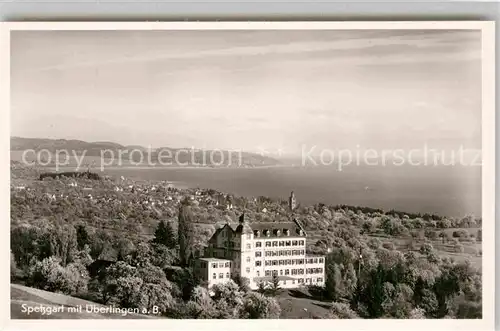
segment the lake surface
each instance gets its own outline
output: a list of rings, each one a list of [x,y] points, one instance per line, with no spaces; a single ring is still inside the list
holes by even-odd
[[[435,213],[442,215],[460,217],[470,213],[480,218],[481,212],[481,167],[448,166],[353,166],[339,171],[334,167],[281,167],[259,168],[177,168],[173,169],[167,168],[137,169],[132,168],[106,169],[106,174],[146,180],[166,180],[180,183],[189,187],[212,188],[225,192],[245,196],[265,196],[287,198],[293,189],[300,204],[312,204],[321,202],[334,205],[343,204],[380,208],[386,210],[394,209],[408,212]]]

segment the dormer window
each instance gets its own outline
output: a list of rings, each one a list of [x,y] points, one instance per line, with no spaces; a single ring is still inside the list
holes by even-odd
[[[270,231],[268,230],[264,230],[264,234],[268,237],[270,236]]]
[[[273,231],[274,235],[276,236],[280,236],[280,230],[276,229],[274,230]]]
[[[299,235],[301,236],[305,235],[304,234],[303,230],[299,230]]]
[[[255,230],[254,232],[254,236],[256,237],[260,237],[260,231],[259,230]]]
[[[289,236],[290,235],[290,231],[288,229],[284,229],[283,231],[286,236]]]

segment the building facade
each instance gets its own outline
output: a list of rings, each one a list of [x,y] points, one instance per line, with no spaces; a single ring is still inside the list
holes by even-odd
[[[260,283],[270,283],[274,274],[278,276],[281,288],[293,288],[303,285],[314,285],[323,286],[325,281],[325,271],[324,267],[325,261],[323,256],[310,256],[306,254],[306,245],[307,235],[300,223],[295,220],[288,222],[248,222],[243,214],[240,218],[238,223],[228,223],[220,227],[209,240],[208,245],[204,253],[205,257],[198,260],[196,264],[205,262],[219,265],[229,260],[229,270],[230,278],[244,277],[248,279],[250,288],[257,289]],[[218,272],[211,270],[203,271],[200,267],[198,274],[203,280],[207,281],[209,286],[220,282],[218,276],[214,279],[213,274]]]

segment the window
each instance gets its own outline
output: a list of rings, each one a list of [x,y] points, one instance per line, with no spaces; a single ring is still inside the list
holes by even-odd
[[[277,270],[273,270],[272,274],[273,272],[273,275],[278,275],[278,271]]]
[[[258,277],[260,277],[260,271],[256,271],[257,278]]]
[[[279,245],[280,247],[284,246],[284,241],[279,241]]]
[[[266,258],[268,256],[271,256],[272,252],[270,251],[266,251],[265,254]]]
[[[285,269],[285,275],[289,275],[290,274],[290,270],[289,269]]]
[[[212,266],[212,268],[217,268],[217,263],[213,263]]]
[[[277,241],[273,241],[272,244],[273,247],[277,247],[278,246],[278,242]]]
[[[278,261],[277,260],[273,260],[272,263],[273,267],[274,266],[278,265]]]
[[[262,247],[262,243],[259,241],[260,242],[256,242],[256,247]]]
[[[280,276],[283,276],[283,270],[280,270]]]
[[[230,267],[230,262],[226,262],[225,265],[226,269],[228,267]]]
[[[279,265],[283,265],[284,260],[283,262],[283,260],[279,260]]]
[[[300,246],[303,246],[304,244],[304,240],[300,240],[299,243]]]
[[[317,278],[318,283],[319,282],[323,282],[323,279],[320,277],[321,278]]]
[[[279,256],[283,256],[283,251],[279,251]]]
[[[267,270],[265,272],[265,276],[270,276],[271,275],[271,271]]]
[[[297,269],[292,269],[292,275],[297,275],[298,273],[297,274]]]
[[[247,256],[246,261],[248,264],[251,260],[251,258],[249,257],[248,258]]]
[[[271,265],[271,261],[265,261],[265,266],[270,266]]]
[[[251,239],[251,234],[246,234],[246,239]]]
[[[297,240],[293,240],[295,241],[292,241],[292,246],[297,246],[298,245],[298,241]]]
[[[314,262],[312,263],[318,263],[318,259],[316,258],[314,258]]]
[[[255,253],[255,257],[261,257],[262,255],[263,254],[259,251],[258,251],[256,252]]]
[[[319,263],[323,263],[323,258],[319,258]]]
[[[216,273],[213,273],[213,279],[216,279]]]
[[[295,280],[292,280],[292,284],[295,284]]]
[[[230,274],[228,271],[226,274],[226,278],[230,279],[228,278],[230,278]]]
[[[271,247],[272,245],[273,244],[269,241],[268,240],[265,244],[266,247]]]
[[[287,246],[291,246],[291,241],[286,241],[285,244]]]
[[[251,249],[251,244],[249,243],[247,243],[246,246],[247,249]]]
[[[283,283],[283,285],[286,285],[286,280],[284,280]]]
[[[222,273],[219,274],[219,279],[223,279],[224,274]]]
[[[248,266],[246,269],[246,273],[250,273],[250,269]]]
[[[256,267],[261,266],[261,261],[256,261],[255,264],[255,266],[258,266]]]
[[[287,251],[287,255],[290,256],[292,255],[292,253],[289,249],[289,251]]]
[[[219,268],[224,268],[224,263],[219,263]]]

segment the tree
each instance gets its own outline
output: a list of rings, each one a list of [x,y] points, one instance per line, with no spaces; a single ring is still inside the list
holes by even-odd
[[[336,301],[343,297],[345,292],[344,290],[341,271],[339,265],[335,263],[331,263],[326,266],[326,278],[325,287],[326,297],[332,300]]]
[[[83,249],[85,245],[89,245],[90,241],[89,239],[89,235],[87,229],[85,225],[79,224],[76,229],[77,235],[77,241],[78,249],[81,250]]]
[[[159,244],[165,245],[167,247],[171,249],[175,248],[177,242],[175,236],[174,231],[170,222],[165,223],[162,219],[158,225],[158,226],[155,231],[154,236],[153,242]]]
[[[274,298],[267,297],[259,293],[250,292],[244,297],[244,301],[240,318],[259,319],[275,319],[280,317],[281,311],[280,305],[278,303]]]
[[[271,295],[275,296],[279,293],[281,289],[280,284],[280,280],[278,275],[276,271],[272,275],[272,277],[270,285],[268,290]]]
[[[193,239],[194,232],[193,225],[193,216],[189,202],[186,198],[181,204],[179,209],[178,224],[178,235],[179,249],[180,261],[181,265],[187,265],[189,262],[189,258],[192,252],[193,247],[192,246],[194,242]]]

